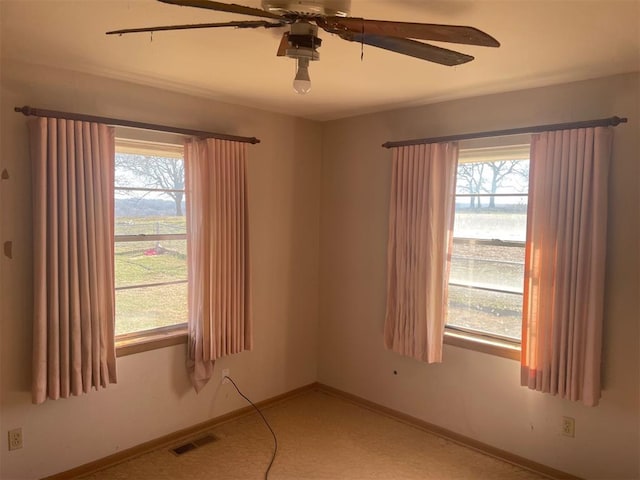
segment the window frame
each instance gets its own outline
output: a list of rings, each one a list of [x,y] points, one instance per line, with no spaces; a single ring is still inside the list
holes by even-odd
[[[444,329],[444,344],[514,360],[520,360],[521,352],[521,340],[510,337],[495,335],[490,332],[482,332],[446,323]],[[466,151],[486,149],[489,154],[487,158],[478,157],[465,158],[464,162],[486,162],[510,159],[511,152],[523,149],[525,145],[529,149],[530,135],[520,135],[509,138],[499,138],[495,137],[484,139],[476,139],[461,143],[460,148],[461,155]],[[522,247],[526,241],[517,241],[479,238],[465,239],[461,237],[454,237],[453,242],[461,241],[477,242],[496,245],[515,244],[514,246]],[[455,197],[495,197],[506,196],[510,197],[521,196],[528,196],[528,192],[520,193],[497,194],[485,193],[456,193]],[[516,294],[518,293],[497,288],[485,288],[488,290],[508,294]],[[502,150],[502,154],[491,159],[491,150]],[[449,281],[447,285],[455,285]],[[454,247],[452,254],[456,253]],[[468,285],[458,285],[464,287]]]
[[[187,321],[177,324],[115,335],[116,356],[121,357],[175,345],[186,344],[188,331]],[[159,140],[155,138],[150,140],[146,139],[131,138],[128,133],[116,132],[116,154],[122,153],[131,154],[161,156],[169,158],[180,158],[184,161],[184,148],[179,137],[172,136],[168,139],[164,137]],[[122,242],[171,240],[187,240],[188,232],[177,234],[159,234],[115,235],[115,224],[114,231],[113,245]],[[123,187],[116,187],[114,177],[114,192],[121,190],[164,192],[177,191],[173,189]],[[157,284],[147,284],[122,287],[114,287],[114,293],[119,290],[139,288]],[[179,281],[161,282],[160,284],[188,283],[188,279]],[[186,190],[181,190],[186,195]]]

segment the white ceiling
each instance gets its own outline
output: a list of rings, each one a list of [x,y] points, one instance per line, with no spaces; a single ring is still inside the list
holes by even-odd
[[[466,25],[474,26],[494,36],[501,44],[500,49],[448,44],[439,45],[476,56],[475,61],[456,67],[447,67],[365,46],[364,61],[360,60],[360,45],[344,41],[321,30],[321,60],[311,64],[312,92],[305,96],[296,95],[290,86],[295,73],[293,60],[275,55],[283,29],[253,30],[219,29],[165,32],[121,36],[106,36],[104,32],[114,29],[172,24],[222,22],[255,18],[213,11],[163,4],[153,0],[1,0],[2,57],[38,64],[48,65],[156,86],[224,101],[317,120],[327,120],[368,112],[597,77],[640,70],[640,0],[477,0],[473,1],[351,0],[351,15],[371,19]],[[260,7],[260,0],[230,0],[247,6]]]

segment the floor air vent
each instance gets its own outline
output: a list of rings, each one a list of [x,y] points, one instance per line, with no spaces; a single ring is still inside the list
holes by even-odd
[[[170,452],[177,456],[179,456],[197,448],[217,440],[216,436],[209,434],[205,434],[207,435],[202,436],[178,446],[170,449]]]

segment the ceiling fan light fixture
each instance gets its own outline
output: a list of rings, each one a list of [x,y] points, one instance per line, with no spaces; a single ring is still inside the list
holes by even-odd
[[[303,95],[309,93],[311,89],[311,81],[308,70],[309,62],[309,58],[297,58],[297,71],[293,83],[293,87],[295,91],[299,94]]]
[[[284,51],[284,55],[288,57],[296,60],[296,74],[293,83],[294,90],[299,94],[303,95],[308,93],[311,89],[311,82],[308,69],[310,61],[318,61],[320,57],[317,48],[321,46],[322,40],[316,36],[318,27],[306,21],[299,21],[292,24],[290,28],[290,32],[284,38],[289,46]]]

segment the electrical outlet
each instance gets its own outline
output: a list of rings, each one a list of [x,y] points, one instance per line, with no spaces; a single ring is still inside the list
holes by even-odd
[[[571,437],[575,437],[575,419],[571,417],[563,417],[562,422],[562,434],[565,436]]]
[[[228,369],[224,369],[223,368],[221,378],[222,376],[222,384],[226,384],[230,382],[229,381],[227,378],[224,377],[229,377],[230,375],[230,370]]]
[[[8,446],[9,450],[14,450],[21,449],[23,446],[22,428],[17,428],[12,430],[8,431]]]

